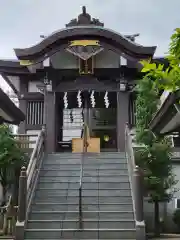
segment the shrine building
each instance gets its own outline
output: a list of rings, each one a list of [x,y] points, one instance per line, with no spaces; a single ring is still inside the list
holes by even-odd
[[[14,50],[18,60],[0,60],[0,73],[13,90],[17,95],[19,100],[19,106],[26,116],[26,120],[20,124],[19,133],[37,134],[44,124],[46,127],[47,152],[58,152],[73,151],[72,143],[74,139],[78,139],[82,137],[82,133],[84,122],[88,127],[90,137],[97,139],[94,143],[99,150],[97,151],[119,151],[124,152],[125,144],[125,124],[128,122],[132,127],[135,123],[135,93],[134,89],[137,80],[142,79],[140,60],[153,58],[156,48],[155,46],[143,46],[136,43],[135,39],[139,34],[123,35],[105,27],[103,23],[98,19],[92,18],[87,12],[84,6],[82,12],[77,18],[70,21],[64,28],[44,37],[39,43],[30,47],[22,49],[18,48]]]

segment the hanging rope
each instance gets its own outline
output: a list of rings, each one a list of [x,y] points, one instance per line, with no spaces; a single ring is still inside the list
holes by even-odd
[[[67,92],[65,92],[64,95],[63,99],[64,101],[64,108],[67,109],[68,107],[68,103]]]
[[[81,108],[82,104],[81,91],[79,89],[77,96],[78,107]]]
[[[96,104],[94,94],[94,89],[91,93],[90,97],[91,101],[92,108],[94,108]]]
[[[105,107],[108,108],[109,106],[108,92],[106,91],[104,98]]]

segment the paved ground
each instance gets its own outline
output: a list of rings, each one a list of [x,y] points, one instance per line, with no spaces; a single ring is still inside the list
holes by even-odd
[[[10,236],[0,236],[0,240],[12,240],[14,239]]]
[[[8,237],[10,238],[4,237],[5,238],[1,237],[0,236],[0,240],[13,240],[13,238],[12,238]]]
[[[178,237],[166,237],[154,238],[150,237],[152,238],[146,238],[149,240],[180,240],[180,236],[176,236]]]
[[[151,237],[152,238],[148,238],[146,239],[155,240],[180,240],[180,235],[176,235],[178,236],[163,236],[159,238],[153,238]]]
[[[147,239],[158,240],[180,240],[180,234],[166,234],[162,235],[160,238],[156,238],[150,237],[148,238],[147,236]]]

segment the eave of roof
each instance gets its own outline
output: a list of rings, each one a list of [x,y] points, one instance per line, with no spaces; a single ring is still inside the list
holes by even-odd
[[[5,68],[8,64],[9,67],[15,67],[15,68],[19,67],[23,68],[24,67],[20,65],[20,61],[15,59],[0,59],[0,66],[3,66],[1,67],[5,66]]]
[[[19,108],[17,107],[16,106],[7,95],[7,93],[6,95],[0,87],[0,108],[8,115],[13,119],[13,121],[9,123],[15,124],[19,124],[20,122],[25,120],[25,116]],[[4,119],[5,122],[10,122],[8,121],[7,121]]]
[[[177,100],[180,96],[180,91],[178,91],[170,93],[166,100],[165,100],[163,104],[157,111],[154,116],[149,125],[150,129],[155,132],[160,132],[160,131],[158,127],[160,122],[165,120],[164,115],[165,117],[165,115],[169,109],[174,103],[176,103]]]
[[[20,64],[19,60],[12,60],[0,59],[0,73],[9,73],[16,74],[14,73],[23,74],[28,74],[29,72],[28,68],[25,66],[20,65]]]
[[[153,63],[159,64],[163,64],[165,68],[169,67],[169,62],[167,58],[163,56],[161,57],[154,57],[152,60]]]
[[[145,47],[136,43],[121,35],[111,30],[98,26],[92,26],[94,25],[89,26],[83,25],[84,26],[79,26],[69,27],[58,31],[54,33],[47,37],[39,43],[29,48],[19,49],[18,48],[14,49],[17,57],[21,60],[31,60],[35,58],[40,57],[48,52],[50,48],[54,48],[58,43],[58,45],[73,39],[91,38],[95,38],[99,39],[100,38],[104,39],[109,42],[113,45],[116,45],[116,47],[122,49],[122,51],[128,54],[131,54],[135,56],[140,59],[152,57],[153,56],[156,49],[156,47],[155,46],[149,47]]]

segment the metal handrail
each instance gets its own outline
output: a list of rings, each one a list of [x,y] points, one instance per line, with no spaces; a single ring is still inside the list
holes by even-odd
[[[82,183],[83,171],[83,167],[85,155],[86,152],[87,154],[88,140],[88,131],[89,133],[88,125],[86,124],[84,124],[83,131],[83,150],[81,160],[80,174],[79,191],[79,228],[81,229],[83,228],[82,217]]]

